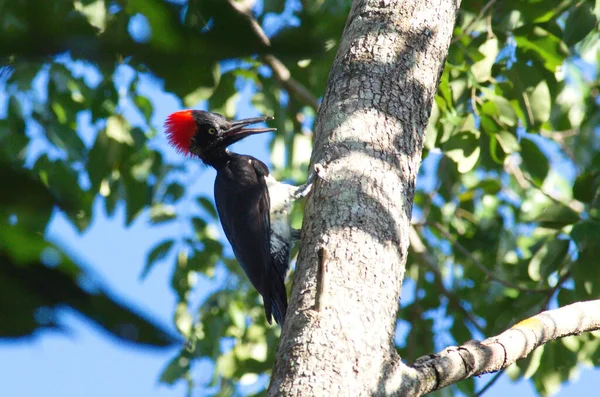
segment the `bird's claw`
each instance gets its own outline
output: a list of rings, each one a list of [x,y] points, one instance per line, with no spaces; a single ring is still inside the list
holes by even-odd
[[[318,178],[327,181],[326,177],[325,176],[325,170],[322,164],[319,163],[314,165],[313,170],[309,175],[306,184],[311,184]]]
[[[298,187],[294,193],[294,197],[296,200],[307,196],[310,192],[313,184],[317,178],[327,181],[328,180],[324,177],[325,173],[324,167],[320,164],[316,164],[313,171],[309,175],[305,184]]]
[[[312,188],[312,182],[308,182],[305,184],[297,187],[296,191],[294,193],[294,200],[297,200],[301,198],[306,197],[310,192]]]

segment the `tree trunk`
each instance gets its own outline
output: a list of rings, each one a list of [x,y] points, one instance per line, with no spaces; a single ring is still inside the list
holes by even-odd
[[[323,165],[323,170],[306,205],[301,246],[288,312],[269,389],[269,395],[303,396],[320,395],[386,395],[387,375],[399,363],[393,339],[408,246],[409,226],[416,178],[420,163],[425,129],[448,49],[460,0],[356,0],[351,10],[316,121],[312,163]]]

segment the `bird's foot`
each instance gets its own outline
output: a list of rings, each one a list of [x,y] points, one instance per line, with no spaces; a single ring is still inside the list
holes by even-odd
[[[314,170],[309,176],[307,183],[312,183],[318,178],[324,181],[328,181],[330,180],[326,177],[326,173],[325,168],[322,164],[318,163],[314,165]]]
[[[310,192],[312,188],[314,181],[318,178],[325,180],[328,180],[324,176],[325,173],[324,168],[321,164],[316,164],[313,171],[309,175],[307,181],[304,185],[298,186],[294,194],[294,199],[296,200],[307,196]]]

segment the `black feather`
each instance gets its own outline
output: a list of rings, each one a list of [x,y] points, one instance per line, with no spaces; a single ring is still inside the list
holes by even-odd
[[[254,157],[229,153],[229,161],[221,168],[217,168],[217,177],[215,183],[215,199],[217,208],[224,231],[233,249],[235,255],[252,284],[263,297],[267,320],[270,324],[272,315],[278,324],[283,324],[287,309],[287,299],[284,281],[285,277],[284,265],[275,262],[271,254],[270,230],[270,207],[269,194],[265,179],[268,174],[268,167]]]

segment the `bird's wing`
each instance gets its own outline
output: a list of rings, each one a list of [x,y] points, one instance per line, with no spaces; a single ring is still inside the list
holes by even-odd
[[[251,161],[254,172],[245,172],[243,177],[253,179],[246,184],[247,188],[236,190],[227,186],[227,178],[218,176],[215,186],[215,199],[223,228],[238,261],[253,285],[263,297],[265,304],[265,314],[270,324],[272,314],[279,324],[283,320],[287,306],[287,301],[284,282],[275,270],[270,251],[270,204],[268,190],[264,176],[268,174],[268,168],[258,160]]]

